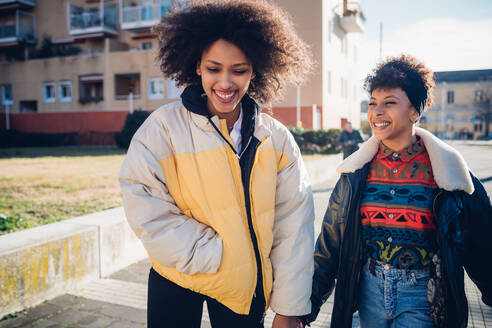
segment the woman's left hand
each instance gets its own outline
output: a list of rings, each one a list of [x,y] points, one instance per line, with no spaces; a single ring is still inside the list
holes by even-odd
[[[273,321],[272,328],[303,328],[303,325],[301,321],[298,317],[292,316],[286,316],[278,314],[276,314],[274,319]]]

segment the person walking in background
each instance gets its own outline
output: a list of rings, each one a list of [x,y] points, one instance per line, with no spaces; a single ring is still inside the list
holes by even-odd
[[[344,129],[341,134],[338,140],[338,145],[342,147],[343,153],[343,160],[359,149],[358,144],[364,142],[358,130],[354,130],[352,126],[351,122],[347,121],[345,124]]]
[[[299,84],[311,69],[312,58],[308,46],[299,38],[288,17],[281,9],[265,1],[202,1],[191,4],[189,8],[168,13],[154,29],[162,45],[158,57],[162,72],[185,88],[180,101],[166,105],[153,112],[134,135],[120,172],[120,181],[125,212],[129,223],[147,250],[152,262],[148,286],[148,327],[200,327],[203,303],[206,302],[212,328],[247,328],[262,327],[266,309],[270,306],[275,313],[274,327],[297,327],[300,323],[297,316],[309,313],[313,268],[314,236],[314,206],[310,184],[299,149],[287,128],[267,114],[261,113],[260,104],[269,104],[288,83]]]
[[[337,169],[341,176],[332,193],[315,249],[315,270],[311,300],[313,307],[312,313],[302,318],[306,325],[314,320],[323,304],[335,288],[331,327],[352,327],[353,313],[358,310],[361,328],[404,327],[453,327],[466,328],[468,318],[468,311],[464,285],[464,269],[481,292],[483,302],[492,306],[492,265],[490,260],[492,252],[492,208],[489,197],[480,182],[470,171],[462,156],[455,150],[429,132],[415,126],[421,115],[432,103],[434,80],[433,72],[412,56],[404,55],[383,61],[366,79],[365,87],[370,95],[368,119],[374,134],[360,149],[341,163]]]

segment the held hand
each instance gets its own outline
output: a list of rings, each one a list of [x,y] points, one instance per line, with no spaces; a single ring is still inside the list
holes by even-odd
[[[303,328],[303,325],[299,318],[294,316],[285,316],[278,314],[276,314],[274,319],[273,321],[272,328]]]

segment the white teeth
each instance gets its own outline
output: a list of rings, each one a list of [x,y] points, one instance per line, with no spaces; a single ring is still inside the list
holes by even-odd
[[[218,96],[225,99],[231,98],[234,94],[234,92],[229,93],[225,93],[215,90],[217,91],[215,91]]]
[[[383,122],[379,123],[374,123],[374,126],[377,127],[382,127],[387,126],[391,123],[387,122]]]

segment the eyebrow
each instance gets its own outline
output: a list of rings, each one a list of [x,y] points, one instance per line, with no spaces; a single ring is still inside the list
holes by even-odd
[[[387,96],[383,99],[391,98],[395,98],[399,100],[400,98],[396,96],[392,95],[388,95],[390,96]],[[373,96],[371,96],[370,100],[375,100],[377,99]]]
[[[249,66],[249,63],[245,62],[240,62],[242,63],[238,63],[231,65],[235,67],[240,66],[245,66],[243,65]],[[209,59],[209,60],[206,61],[216,65],[222,66],[222,64],[220,63]]]

